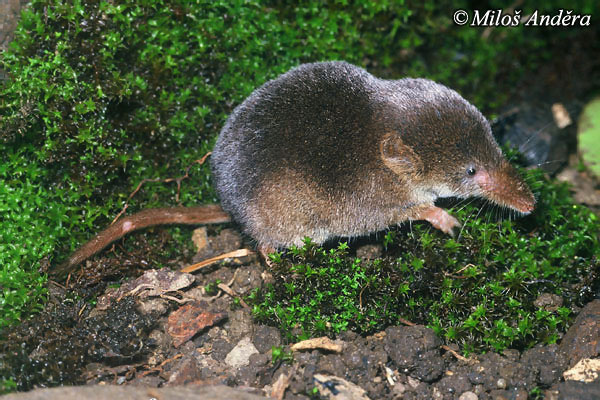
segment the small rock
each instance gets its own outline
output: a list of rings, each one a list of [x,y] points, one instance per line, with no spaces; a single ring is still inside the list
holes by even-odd
[[[501,144],[509,144],[520,151],[523,155],[527,165],[536,165],[548,172],[552,173],[562,166],[560,162],[546,162],[550,160],[566,160],[568,153],[568,149],[565,143],[564,137],[575,130],[572,126],[561,129],[553,122],[552,102],[543,101],[539,102],[527,100],[516,103],[511,103],[506,110],[501,111],[499,116],[492,124],[492,130],[495,136]],[[572,109],[572,105],[566,104],[566,110]]]
[[[479,385],[483,383],[484,381],[484,376],[481,374],[477,372],[471,372],[467,374],[467,375],[470,381],[473,385]]]
[[[410,387],[414,389],[418,387],[421,382],[417,379],[414,378],[410,376],[408,376],[407,381]]]
[[[557,389],[549,389],[545,391],[544,394],[543,398],[546,400],[559,400],[559,393]]]
[[[255,346],[252,343],[250,337],[245,337],[239,341],[237,345],[229,352],[225,358],[225,362],[231,367],[236,368],[249,365],[250,361],[250,356],[259,353]]]
[[[423,326],[403,326],[386,328],[385,349],[389,356],[394,362],[400,371],[407,373],[412,376],[426,382],[431,382],[437,379],[443,374],[444,369],[444,362],[440,351],[441,341],[432,330]]]
[[[436,384],[440,391],[445,395],[456,395],[459,393],[463,393],[471,390],[472,386],[468,378],[465,375],[453,374],[444,377]]]
[[[277,328],[264,325],[259,325],[261,326],[256,327],[254,332],[252,341],[255,346],[260,353],[265,353],[272,349],[272,347],[281,346],[281,334]]]
[[[319,391],[320,395],[327,399],[340,400],[368,400],[365,390],[353,383],[345,380],[336,376],[320,374],[315,374],[313,380],[315,385]]]
[[[538,370],[531,367],[530,363],[512,361],[506,357],[497,353],[491,352],[477,356],[477,358],[480,362],[475,368],[476,373],[482,375],[483,381],[475,380],[474,384],[482,384],[485,391],[490,391],[499,390],[498,395],[503,391],[502,387],[508,388],[521,387],[532,387],[537,384]],[[468,375],[471,380],[474,376]]]
[[[172,340],[170,336],[166,333],[164,329],[154,329],[149,335],[149,339],[152,340],[153,344],[162,352],[166,353],[168,347],[172,344]]]
[[[538,377],[537,381],[541,386],[546,387],[560,379],[562,371],[564,371],[567,365],[567,361],[563,354],[559,349],[558,345],[554,344],[544,346],[539,346],[526,350],[522,355],[521,360],[527,370],[530,371],[537,372]]]
[[[245,309],[239,309],[234,311],[229,314],[229,321],[227,322],[228,330],[228,335],[229,339],[233,344],[249,334],[251,334],[253,327],[253,323],[251,314]]]
[[[516,400],[527,400],[528,398],[528,393],[526,390],[522,389],[518,389],[514,394],[513,399]]]
[[[564,372],[563,376],[565,380],[572,380],[589,383],[594,381],[598,379],[600,375],[600,359],[581,359],[574,367],[569,370]]]
[[[492,390],[489,394],[491,399],[496,400],[511,400],[511,397],[508,391],[504,390]]]
[[[304,369],[301,379],[292,382],[292,387],[294,384],[294,382],[298,382],[298,390],[296,392],[302,391],[305,386],[313,386],[313,377],[317,371],[317,365],[322,355],[316,351],[309,353],[299,353],[294,356],[294,362],[298,365],[300,369]]]
[[[395,373],[387,365],[389,358],[382,345],[379,342],[372,347],[360,339],[353,342],[344,344],[344,349],[340,354],[342,360],[349,371],[353,371],[356,375],[373,378],[380,375],[382,371],[380,366],[386,366],[385,368],[388,379],[393,379]],[[364,385],[363,388],[367,389]]]
[[[596,400],[600,399],[600,381],[588,383],[573,381],[567,381],[565,382],[559,383],[558,387],[559,395],[559,399],[564,400]]]
[[[137,400],[160,399],[183,400],[228,399],[243,400],[264,400],[263,396],[256,395],[243,390],[231,388],[223,385],[210,385],[198,386],[194,385],[153,388],[126,385],[122,386],[110,385],[92,385],[88,386],[70,386],[53,388],[39,389],[24,393],[14,393],[2,397],[3,400],[78,400],[82,399],[91,400],[120,399]]]
[[[168,301],[161,298],[151,298],[143,301],[140,301],[137,305],[138,311],[142,314],[148,315],[149,314],[157,315],[161,315],[165,314],[168,310]]]
[[[559,307],[563,306],[563,298],[555,294],[547,293],[541,293],[538,297],[533,303],[536,307],[544,309],[545,311],[552,312],[557,311]]]
[[[399,382],[395,384],[393,388],[393,393],[398,396],[401,396],[407,390],[405,385]]]
[[[577,317],[572,325],[563,338],[559,347],[562,352],[569,359],[569,366],[573,366],[580,360],[584,358],[594,358],[599,355],[600,347],[596,344],[600,343],[600,300],[596,299],[586,305]]]
[[[224,360],[227,355],[232,351],[235,345],[226,340],[226,331],[219,329],[217,334],[222,336],[220,337],[215,334],[213,338],[208,340],[209,343],[211,343],[211,357],[215,360],[220,361]],[[212,328],[205,336],[209,336],[209,334],[216,328]]]
[[[176,369],[175,367],[173,374],[169,377],[168,382],[168,386],[176,386],[188,384],[201,379],[201,371],[199,365],[194,357],[186,357],[179,365]]]
[[[175,292],[187,288],[195,282],[195,277],[191,274],[170,270],[167,268],[146,270],[142,276],[121,286],[121,288],[139,294],[140,297],[153,296],[158,296],[165,293]]]
[[[506,389],[507,385],[507,383],[505,379],[501,378],[499,378],[496,383],[496,387],[499,389]]]
[[[459,400],[478,400],[478,396],[473,392],[469,391],[462,393],[459,398]]]
[[[243,294],[254,288],[262,286],[261,285],[262,278],[260,269],[255,265],[251,266],[247,266],[238,268],[233,284],[233,288],[234,288],[236,292]]]
[[[318,371],[327,374],[336,374],[345,375],[347,368],[341,356],[337,354],[327,354],[320,358],[317,368]]]

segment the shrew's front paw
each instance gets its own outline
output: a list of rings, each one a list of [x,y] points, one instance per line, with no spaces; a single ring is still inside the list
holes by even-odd
[[[450,235],[454,236],[454,228],[458,228],[462,226],[457,219],[452,216],[444,210],[438,207],[432,206],[423,210],[421,214],[420,213],[421,218],[429,222],[434,227]]]

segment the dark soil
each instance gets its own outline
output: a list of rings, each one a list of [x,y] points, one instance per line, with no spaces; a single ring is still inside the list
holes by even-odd
[[[73,288],[67,289],[52,283],[51,298],[45,311],[10,332],[2,343],[1,368],[12,367],[18,376],[19,390],[58,385],[112,384],[151,387],[167,387],[183,385],[226,385],[268,395],[280,393],[286,399],[309,398],[315,389],[325,398],[341,398],[341,393],[351,393],[351,398],[392,399],[526,399],[537,393],[549,398],[594,398],[600,392],[600,381],[584,384],[563,380],[563,373],[581,359],[597,357],[599,350],[595,344],[600,338],[600,299],[588,304],[559,345],[538,346],[523,352],[508,350],[502,354],[490,353],[464,358],[459,355],[461,349],[444,346],[433,331],[423,326],[394,326],[367,338],[346,331],[329,348],[317,343],[304,350],[291,352],[289,344],[284,344],[277,328],[253,323],[251,311],[236,301],[272,279],[268,271],[254,255],[210,267],[194,275],[164,269],[147,271],[115,288],[100,284],[88,286],[72,277]],[[209,236],[203,255],[218,253],[239,247],[242,240],[234,229],[225,229]],[[272,347],[281,346],[293,356],[293,360],[273,362]],[[103,257],[85,267],[89,271],[104,264]],[[217,286],[216,281],[226,286],[235,297],[227,294]],[[200,228],[200,237],[206,228]]]

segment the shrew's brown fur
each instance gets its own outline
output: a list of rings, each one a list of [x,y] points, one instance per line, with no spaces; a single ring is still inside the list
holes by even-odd
[[[535,200],[530,190],[504,158],[492,136],[489,124],[479,111],[453,90],[426,79],[382,80],[360,68],[344,62],[322,62],[302,65],[265,84],[256,90],[232,112],[220,134],[211,158],[214,181],[224,211],[213,206],[190,209],[159,209],[142,211],[108,228],[72,256],[65,265],[70,268],[131,230],[159,224],[225,222],[230,214],[261,248],[283,248],[300,243],[308,235],[319,244],[332,237],[364,235],[412,219],[424,219],[449,234],[460,223],[433,203],[437,198],[452,196],[460,197],[481,196],[522,213],[529,213],[534,209]]]

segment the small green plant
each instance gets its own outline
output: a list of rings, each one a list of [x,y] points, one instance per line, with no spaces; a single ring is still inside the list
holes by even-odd
[[[17,387],[17,384],[11,379],[7,379],[9,380],[2,380],[0,383],[0,394],[4,394],[16,391]]]
[[[280,362],[291,363],[293,360],[293,352],[291,351],[285,351],[285,348],[281,346],[273,346],[272,349],[272,364],[276,364]]]
[[[544,398],[544,394],[543,389],[537,386],[533,388],[532,388],[529,393],[530,398],[535,400]]]
[[[270,253],[268,256],[271,262],[276,263],[280,263],[282,259],[282,253],[280,252],[273,252],[275,253]]]
[[[353,257],[346,242],[330,250],[319,247],[307,238],[303,246],[291,248],[278,264],[275,284],[265,290],[254,293],[251,300],[255,317],[259,320],[277,324],[291,341],[315,336],[333,335],[348,329],[368,334],[405,320],[428,325],[447,341],[459,343],[466,352],[489,350],[500,351],[508,347],[527,348],[539,343],[554,343],[566,329],[573,315],[573,308],[592,298],[599,285],[600,265],[599,219],[585,207],[572,204],[567,185],[549,182],[540,171],[528,171],[527,176],[538,198],[536,211],[529,216],[515,220],[508,218],[491,221],[493,212],[479,214],[480,204],[450,211],[465,223],[459,237],[454,239],[434,230],[427,224],[414,224],[411,231],[395,231],[395,240],[389,235],[384,236],[388,254],[382,259],[367,262]],[[542,293],[558,293],[566,303],[554,312],[536,308],[532,302]],[[479,218],[468,217],[478,214]]]
[[[384,237],[383,242],[384,249],[386,249],[387,251],[388,245],[389,245],[393,243],[396,238],[397,234],[395,231],[389,230],[391,231],[387,231]]]
[[[232,311],[240,309],[243,307],[242,304],[241,298],[237,297],[233,297],[232,300],[230,308]]]
[[[220,289],[219,289],[218,285],[222,283],[222,281],[218,279],[213,282],[211,282],[205,286],[205,293],[209,296],[213,296],[217,294]]]

